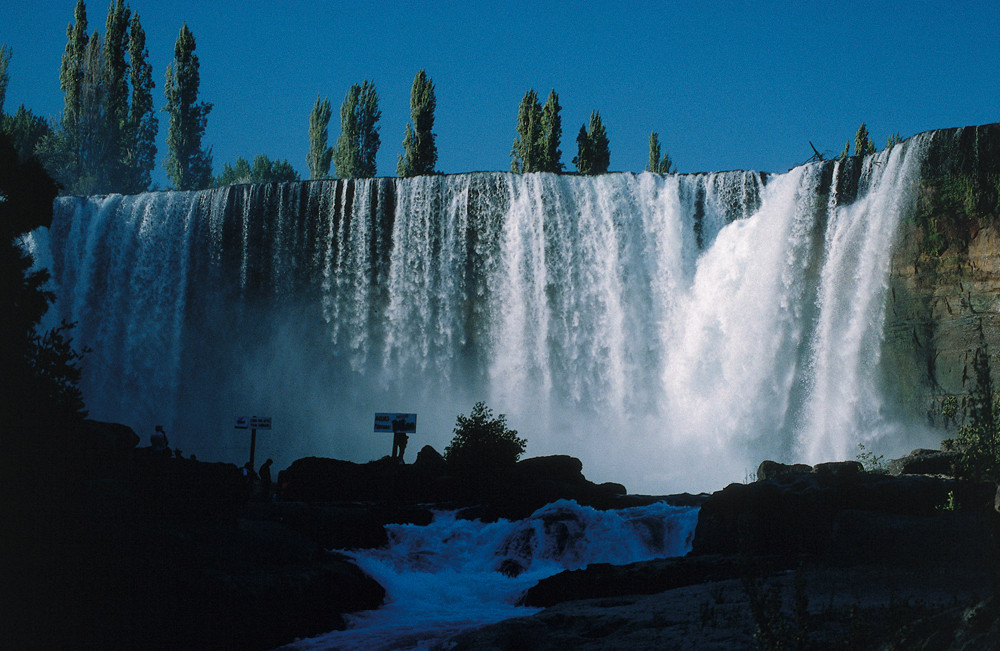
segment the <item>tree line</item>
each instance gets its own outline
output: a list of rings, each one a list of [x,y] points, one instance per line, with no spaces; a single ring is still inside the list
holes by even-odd
[[[153,99],[154,82],[140,16],[121,0],[111,0],[103,32],[89,32],[85,1],[77,0],[60,68],[60,87],[65,97],[62,115],[49,121],[20,106],[11,116],[3,112],[12,50],[0,44],[0,131],[7,134],[21,158],[37,157],[65,193],[83,195],[148,191],[156,162],[159,122]],[[212,148],[202,144],[212,104],[199,99],[200,74],[195,37],[184,23],[175,42],[173,61],[167,66],[164,88],[168,148],[162,163],[173,188],[185,190],[240,183],[300,180],[298,174],[287,160],[272,160],[265,155],[224,164],[220,176],[213,176]],[[318,96],[309,117],[307,165],[310,179],[329,178],[332,171],[338,178],[363,178],[376,176],[376,155],[381,145],[379,95],[372,80],[350,86],[340,108],[340,133],[330,145],[331,100]],[[552,89],[543,105],[534,89],[527,90],[518,108],[510,167],[514,173],[546,172],[565,173],[561,150],[562,120],[558,94]],[[423,69],[413,79],[410,98],[410,120],[405,127],[396,173],[400,177],[434,174],[437,161],[434,124],[436,106],[435,85]],[[578,175],[606,174],[610,165],[610,141],[599,111],[595,110],[580,128],[572,161]],[[677,170],[655,131],[650,134],[647,171],[664,174]],[[855,156],[873,153],[875,149],[863,122],[855,138]],[[888,147],[900,141],[898,133],[890,137]],[[840,156],[850,156],[850,140]]]
[[[60,87],[65,98],[61,115],[48,121],[21,105],[12,115],[3,112],[12,50],[0,44],[0,131],[7,134],[21,159],[37,158],[66,194],[140,193],[149,189],[158,154],[156,140],[161,123],[153,101],[154,82],[141,17],[122,0],[111,0],[103,31],[90,31],[85,0],[78,0],[66,31],[67,41],[60,68]],[[161,162],[173,189],[189,190],[237,183],[299,180],[299,175],[287,160],[272,160],[264,154],[224,164],[220,176],[213,176],[213,150],[202,143],[213,104],[199,99],[200,77],[194,34],[182,23],[164,83],[167,151]],[[317,97],[308,121],[309,148],[306,161],[310,178],[360,178],[376,176],[376,156],[381,144],[379,96],[372,80],[350,86],[340,108],[340,133],[332,145],[328,143],[333,110],[329,99]],[[511,171],[522,173],[539,171],[563,173],[560,105],[554,89],[543,107],[533,89],[527,92],[518,109],[515,140],[511,153]],[[413,79],[410,101],[411,118],[405,127],[396,173],[401,177],[434,174],[437,160],[434,126],[436,103],[434,83],[423,69]],[[580,130],[573,162],[579,174],[600,174],[609,171],[610,143],[599,112],[594,111]],[[651,134],[649,172],[673,172],[669,156],[660,157],[658,135]]]

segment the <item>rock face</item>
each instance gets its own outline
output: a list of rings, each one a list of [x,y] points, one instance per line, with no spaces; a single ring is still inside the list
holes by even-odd
[[[902,224],[898,244],[892,256],[882,352],[883,383],[907,413],[922,414],[934,425],[951,428],[964,420],[963,398],[975,387],[976,376],[972,365],[976,349],[985,349],[990,356],[994,386],[1000,379],[1000,296],[1000,229],[996,177],[1000,156],[1000,124],[943,131],[927,163],[914,218]]]

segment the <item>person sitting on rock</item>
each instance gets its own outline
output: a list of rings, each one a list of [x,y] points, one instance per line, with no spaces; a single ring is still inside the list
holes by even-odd
[[[153,454],[159,456],[170,456],[171,453],[168,440],[162,425],[156,425],[154,433],[151,436],[151,444]]]

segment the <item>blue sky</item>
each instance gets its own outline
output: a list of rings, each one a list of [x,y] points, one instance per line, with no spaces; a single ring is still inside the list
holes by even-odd
[[[225,162],[262,153],[288,161],[304,176],[309,113],[317,96],[329,97],[335,108],[330,140],[339,133],[336,111],[350,85],[368,78],[376,83],[382,112],[378,175],[393,176],[409,111],[409,90],[415,73],[423,67],[436,84],[439,171],[508,170],[519,100],[532,87],[543,97],[554,87],[563,108],[563,163],[571,170],[577,132],[592,110],[600,111],[610,138],[612,170],[641,171],[647,162],[649,133],[655,130],[681,172],[750,169],[781,172],[811,157],[810,140],[822,151],[838,153],[864,121],[880,150],[891,132],[907,137],[923,130],[1000,121],[1000,2],[795,2],[770,4],[741,2],[360,2],[310,1],[265,2],[130,0],[129,6],[140,13],[154,71],[156,107],[163,107],[163,79],[182,22],[195,34],[201,65],[201,99],[213,103],[204,143],[213,147],[216,174]],[[21,103],[43,116],[56,116],[63,106],[57,75],[75,0],[4,0],[0,40],[14,48],[5,110],[12,112]],[[108,1],[87,3],[89,27],[103,32]],[[167,186],[162,167],[166,122],[161,112],[157,183]]]

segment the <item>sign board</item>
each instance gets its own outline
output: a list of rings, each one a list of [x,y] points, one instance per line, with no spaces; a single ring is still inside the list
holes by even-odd
[[[254,416],[250,418],[250,429],[265,429],[270,430],[272,418],[270,417],[262,417]]]
[[[271,417],[259,417],[255,416],[251,417],[243,416],[238,416],[235,420],[234,428],[239,429],[265,429],[270,430],[272,419]]]
[[[416,433],[416,422],[417,414],[405,413],[375,413],[374,432],[393,432],[398,431],[412,433]]]

